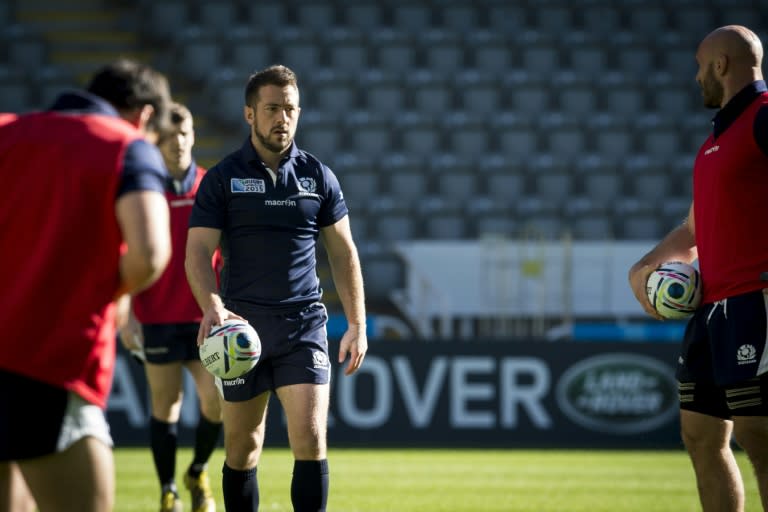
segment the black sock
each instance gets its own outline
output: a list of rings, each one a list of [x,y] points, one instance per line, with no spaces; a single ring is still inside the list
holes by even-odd
[[[162,488],[165,489],[171,486],[175,487],[174,481],[178,431],[178,423],[165,423],[151,416],[150,423],[150,442],[157,475]]]
[[[201,414],[196,430],[195,435],[194,455],[188,473],[196,479],[204,469],[217,444],[222,427],[222,422],[215,423],[208,420]]]
[[[232,469],[225,463],[222,470],[222,486],[225,509],[229,512],[255,512],[259,506],[259,494],[257,476],[257,468],[242,471]]]
[[[295,460],[291,487],[291,499],[295,512],[325,512],[327,504],[329,485],[329,472],[327,459],[317,461]]]

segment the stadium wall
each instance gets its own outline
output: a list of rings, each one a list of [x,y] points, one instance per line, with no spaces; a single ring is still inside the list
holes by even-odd
[[[335,447],[622,448],[680,448],[677,408],[677,387],[674,374],[678,345],[670,343],[584,342],[451,342],[403,342],[373,343],[362,369],[349,378],[339,366],[333,374],[329,443]],[[113,392],[107,409],[116,446],[142,445],[148,442],[149,405],[142,367],[123,352],[118,358]],[[190,444],[198,415],[191,379],[187,380],[180,432],[181,444]],[[287,439],[279,403],[273,399],[267,429],[267,446],[287,446]]]

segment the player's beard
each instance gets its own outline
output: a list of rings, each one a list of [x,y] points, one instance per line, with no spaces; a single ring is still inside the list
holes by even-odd
[[[263,147],[269,151],[276,154],[280,154],[284,152],[291,144],[293,140],[292,136],[287,138],[284,143],[280,144],[272,142],[269,139],[271,132],[265,136],[259,131],[258,126],[254,124],[253,129],[253,134]]]
[[[699,85],[701,86],[704,105],[708,108],[720,108],[723,100],[724,92],[722,85],[716,80],[711,62],[702,80]]]

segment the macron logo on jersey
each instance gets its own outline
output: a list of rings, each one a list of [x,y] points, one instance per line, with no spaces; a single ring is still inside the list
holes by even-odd
[[[231,193],[265,193],[265,181],[262,179],[249,178],[245,179],[235,178],[231,178]]]

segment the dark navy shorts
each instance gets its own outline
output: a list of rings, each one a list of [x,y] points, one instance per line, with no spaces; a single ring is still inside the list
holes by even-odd
[[[759,290],[702,306],[693,315],[686,328],[682,350],[678,363],[677,374],[681,408],[723,418],[734,416],[768,416],[768,353],[765,349],[768,332],[766,296]]]
[[[5,462],[35,458],[61,452],[85,437],[94,437],[110,447],[113,445],[104,411],[96,405],[87,402],[79,396],[63,388],[51,385],[22,375],[0,370],[0,389],[4,390],[0,395],[0,462]]]
[[[148,324],[141,326],[144,338],[144,350],[147,362],[157,364],[164,364],[182,361],[199,360],[199,350],[197,344],[197,337],[200,323],[182,323],[178,324]]]
[[[216,378],[216,383],[226,401],[236,402],[249,400],[267,391],[273,391],[282,386],[307,383],[312,384],[328,384],[330,380],[330,364],[328,354],[327,332],[326,327],[328,317],[325,307],[320,303],[314,303],[296,312],[275,314],[262,311],[253,311],[238,305],[227,304],[228,309],[249,321],[259,336],[263,350],[255,368],[243,376],[235,379],[227,380]]]

